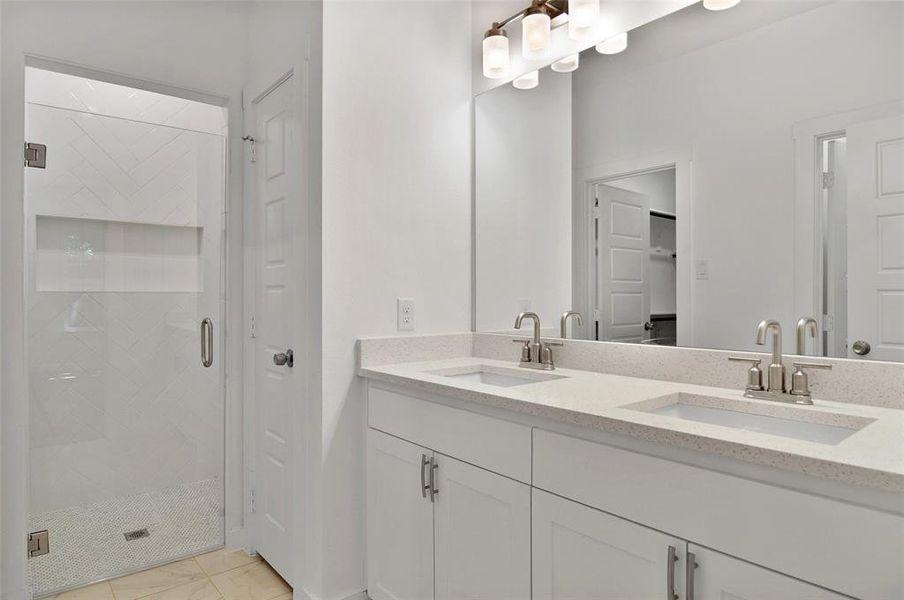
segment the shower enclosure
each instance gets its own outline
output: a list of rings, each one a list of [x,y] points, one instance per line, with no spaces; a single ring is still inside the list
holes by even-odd
[[[223,284],[226,114],[221,107],[74,76],[28,68],[26,75],[26,141],[46,146],[46,168],[26,168],[26,341],[30,407],[29,490],[30,532],[47,531],[50,552],[29,559],[34,597],[135,571],[221,546],[224,540],[224,473]]]

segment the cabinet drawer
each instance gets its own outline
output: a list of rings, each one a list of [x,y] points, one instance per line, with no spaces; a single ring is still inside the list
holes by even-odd
[[[775,486],[538,429],[534,431],[534,482],[535,486],[648,526],[801,579],[860,598],[882,600],[904,597],[904,517]]]
[[[407,395],[370,385],[368,393],[368,423],[370,427],[388,433],[450,456],[525,483],[531,483],[531,427],[454,408],[425,399]]]

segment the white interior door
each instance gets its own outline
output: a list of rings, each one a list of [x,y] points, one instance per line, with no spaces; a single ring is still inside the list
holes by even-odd
[[[685,542],[661,533],[534,488],[533,493],[533,600],[594,600],[598,599],[645,600],[667,597],[672,590],[679,600],[684,600],[684,566]],[[669,561],[669,546],[674,548],[677,561]]]
[[[505,477],[442,455],[437,455],[438,492],[435,505],[435,600],[477,600],[483,598],[498,600],[521,600],[530,598],[530,487]]]
[[[644,335],[644,323],[650,318],[649,251],[650,228],[649,223],[649,199],[644,195],[600,184],[595,187],[598,208],[595,212],[597,239],[596,269],[597,277],[596,293],[600,340],[630,342],[640,342]]]
[[[432,452],[416,445],[368,428],[367,475],[367,589],[369,597],[375,600],[430,600],[434,594],[434,543],[433,530],[434,506],[421,483],[427,481],[424,460],[432,457]]]
[[[274,360],[275,355],[286,354],[298,340],[293,340],[294,320],[300,301],[296,279],[299,272],[293,240],[302,212],[295,196],[298,166],[293,113],[294,78],[289,78],[255,104],[255,168],[256,269],[254,323],[255,330],[254,393],[256,416],[253,507],[256,526],[256,550],[291,584],[293,580],[292,555],[292,507],[296,501],[293,461],[293,423],[297,418],[292,409],[301,399],[299,368],[287,360],[281,365]]]
[[[850,127],[847,132],[848,160],[848,348],[850,357],[889,361],[904,361],[904,114],[893,117],[867,122]],[[870,345],[866,354],[856,352],[859,341]]]
[[[687,550],[693,553],[698,566],[695,570],[693,585],[695,600],[775,600],[779,599],[810,600],[840,600],[846,597],[734,558],[691,544]]]

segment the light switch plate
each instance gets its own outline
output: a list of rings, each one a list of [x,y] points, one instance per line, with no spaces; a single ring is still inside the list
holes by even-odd
[[[411,331],[415,330],[415,301],[411,298],[398,298],[397,303],[397,327],[399,331]]]

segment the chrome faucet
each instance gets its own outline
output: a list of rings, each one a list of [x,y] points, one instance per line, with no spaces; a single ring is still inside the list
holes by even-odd
[[[785,369],[782,358],[782,341],[780,324],[774,320],[763,320],[758,325],[756,332],[756,345],[765,345],[767,335],[772,332],[772,357],[767,372],[767,384],[764,390],[762,372],[759,367],[762,359],[742,357],[729,357],[730,361],[749,362],[751,366],[748,371],[744,397],[772,400],[800,404],[813,405],[807,374],[802,370],[806,368],[831,369],[831,365],[804,363],[795,363],[791,389],[785,388]],[[798,321],[798,353],[801,354],[802,344],[805,340],[805,331],[812,331],[814,338],[817,326],[815,320],[807,317]]]
[[[567,323],[569,318],[574,317],[576,320],[578,326],[583,326],[582,316],[580,312],[570,310],[563,313],[560,320],[560,336],[563,340],[567,338]]]
[[[806,338],[808,332],[813,339],[817,338],[818,332],[818,323],[813,317],[803,317],[797,322],[796,335],[796,355],[806,355]]]
[[[785,390],[785,370],[782,360],[782,333],[781,326],[776,320],[763,320],[758,325],[756,332],[756,345],[765,345],[768,332],[772,331],[772,358],[767,370],[767,381],[766,390],[770,392],[776,392],[783,393]]]
[[[520,367],[548,370],[552,370],[555,368],[551,346],[562,346],[561,342],[542,341],[540,337],[540,318],[535,312],[522,312],[516,318],[514,328],[521,329],[524,318],[533,320],[533,334],[532,339],[515,339],[514,341],[522,344]]]

